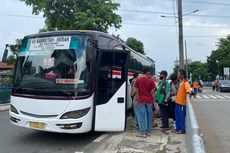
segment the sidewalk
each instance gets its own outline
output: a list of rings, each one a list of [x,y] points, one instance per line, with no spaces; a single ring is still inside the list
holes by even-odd
[[[181,134],[174,134],[171,130],[167,133],[162,133],[159,127],[153,129],[151,137],[143,138],[136,137],[137,132],[135,128],[133,128],[134,122],[133,120],[130,116],[128,119],[128,126],[126,131],[122,133],[115,133],[113,134],[109,137],[104,140],[97,148],[92,151],[93,150],[89,151],[95,153],[101,152],[99,153],[187,153],[185,143],[186,140],[185,135]],[[156,118],[155,121],[158,125],[159,126],[161,126],[161,122],[159,118]]]
[[[0,111],[4,111],[9,110],[10,106],[10,104],[8,103],[0,103]]]

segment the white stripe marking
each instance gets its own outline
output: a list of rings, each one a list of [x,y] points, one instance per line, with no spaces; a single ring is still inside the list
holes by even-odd
[[[202,95],[205,99],[209,99],[210,98],[205,95]]]
[[[217,97],[210,95],[208,96],[212,97],[210,98],[217,99]]]
[[[225,95],[223,96],[230,99],[230,97]]]
[[[102,135],[94,140],[93,142],[100,142],[101,141],[109,135],[107,134],[103,134],[105,135]]]
[[[218,98],[223,99],[227,99],[221,96],[217,95]]]
[[[197,94],[196,98],[200,99],[202,98],[198,95]]]
[[[229,100],[225,99],[221,100],[223,99],[214,100],[216,99],[200,99],[196,101],[198,101],[202,102],[200,101],[209,102],[218,102],[216,101],[221,102],[229,102]]]

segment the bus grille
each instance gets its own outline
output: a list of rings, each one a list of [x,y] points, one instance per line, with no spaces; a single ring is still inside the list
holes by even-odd
[[[56,117],[59,115],[38,115],[29,113],[22,111],[20,111],[22,114],[33,117],[40,118],[47,118]]]

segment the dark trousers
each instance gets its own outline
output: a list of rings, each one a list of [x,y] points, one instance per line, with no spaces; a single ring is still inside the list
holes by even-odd
[[[175,102],[170,102],[169,105],[169,118],[172,118],[175,122]]]
[[[211,87],[213,88],[213,91],[215,91],[215,86]]]
[[[163,129],[164,128],[169,128],[169,106],[168,105],[160,104],[159,104],[161,112],[162,120]]]

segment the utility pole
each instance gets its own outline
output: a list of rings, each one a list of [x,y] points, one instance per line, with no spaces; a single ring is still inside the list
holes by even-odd
[[[186,39],[185,41],[185,51],[186,65],[186,73],[188,79],[188,63],[187,54],[187,50]]]
[[[184,58],[183,43],[183,24],[182,9],[182,0],[178,0],[178,19],[179,35],[179,67],[180,69],[184,69]]]

